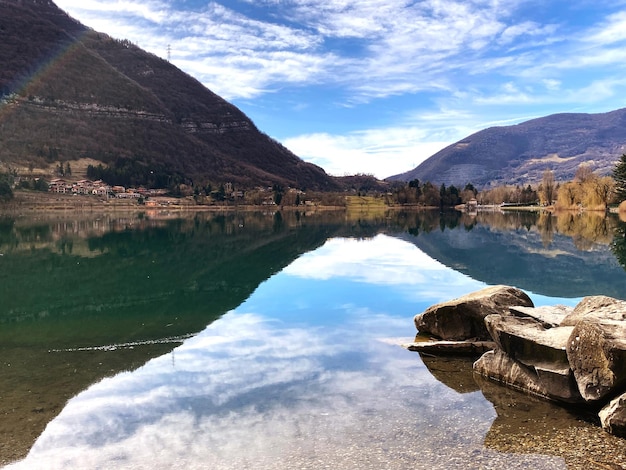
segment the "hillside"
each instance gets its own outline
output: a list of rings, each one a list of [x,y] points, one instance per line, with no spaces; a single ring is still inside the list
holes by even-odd
[[[47,168],[55,162],[91,158],[124,172],[131,172],[136,182],[151,185],[183,182],[199,184],[231,182],[240,187],[277,184],[305,189],[329,190],[339,188],[338,183],[317,166],[305,162],[277,142],[261,132],[244,113],[168,62],[144,51],[127,41],[114,39],[103,33],[93,31],[72,19],[48,0],[0,0],[0,162],[13,168]]]
[[[438,152],[411,171],[390,177],[390,181],[409,181],[415,179],[436,183],[463,185],[469,182],[478,187],[505,184],[527,184],[540,182],[544,171],[548,169],[554,171],[556,180],[571,180],[580,164],[587,163],[599,174],[609,174],[622,153],[626,152],[626,108],[601,114],[572,113],[551,115],[511,126],[489,128],[478,132]]]

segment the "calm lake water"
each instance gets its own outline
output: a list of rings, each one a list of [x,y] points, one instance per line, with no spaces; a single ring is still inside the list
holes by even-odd
[[[414,338],[413,316],[431,305],[498,283],[523,288],[537,305],[574,305],[585,295],[603,294],[626,299],[626,246],[623,223],[611,218],[574,215],[559,217],[524,213],[488,214],[391,213],[367,217],[342,213],[283,213],[197,214],[182,218],[167,213],[0,218],[0,408],[0,462],[13,469],[46,469],[283,469],[618,468],[626,465],[626,441],[605,434],[593,419],[474,378],[470,360],[424,357],[400,347]]]

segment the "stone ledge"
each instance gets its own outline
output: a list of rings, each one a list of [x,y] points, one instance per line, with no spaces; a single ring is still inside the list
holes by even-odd
[[[427,354],[442,355],[460,355],[477,356],[482,354],[495,348],[496,344],[491,341],[454,341],[436,340],[434,341],[421,341],[402,345],[408,350]]]

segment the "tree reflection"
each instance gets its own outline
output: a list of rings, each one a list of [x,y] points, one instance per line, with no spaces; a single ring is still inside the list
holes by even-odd
[[[626,222],[619,220],[614,230],[614,236],[611,245],[611,250],[615,256],[620,265],[626,270]]]

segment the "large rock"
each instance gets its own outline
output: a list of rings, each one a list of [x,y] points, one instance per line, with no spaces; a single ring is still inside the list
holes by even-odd
[[[602,428],[608,432],[617,436],[626,437],[626,393],[614,399],[599,412]]]
[[[580,392],[584,399],[588,401],[597,401],[609,397],[619,391],[620,387],[626,386],[626,321],[620,321],[604,319],[599,320],[588,315],[577,323],[573,329],[567,344],[567,356],[572,369]]]
[[[550,398],[570,402],[578,402],[583,401],[580,395],[569,364],[566,351],[566,346],[573,328],[569,327],[545,328],[544,324],[531,317],[518,317],[507,315],[489,315],[485,320],[488,329],[492,337],[498,346],[512,361],[520,363],[532,374],[532,378],[542,390],[541,394]],[[527,384],[532,393],[536,384]],[[500,374],[508,374],[506,370]],[[524,384],[518,386],[524,389]]]
[[[565,318],[573,312],[574,308],[561,305],[557,305],[553,306],[530,307],[518,306],[510,307],[510,312],[516,316],[534,318],[546,328],[553,328],[561,325]]]
[[[486,326],[491,336],[498,346],[512,358],[528,366],[544,363],[558,364],[560,366],[569,367],[566,351],[567,342],[574,327],[545,328],[543,324],[531,317],[518,317],[510,315],[490,315],[485,318]]]
[[[626,301],[621,300],[605,296],[589,296],[582,299],[576,306],[571,313],[564,318],[560,325],[563,326],[576,326],[582,319],[591,319],[626,320]]]
[[[503,351],[497,349],[486,353],[474,363],[474,371],[482,376],[516,389],[558,402],[579,403],[583,401],[578,391],[569,368],[560,369],[552,365],[548,364],[532,367],[527,366],[514,360]]]
[[[490,340],[490,336],[485,325],[484,318],[491,314],[508,314],[510,306],[523,306],[532,307],[533,303],[526,293],[516,288],[508,286],[492,286],[450,301],[434,305],[415,317],[414,322],[416,327],[420,333],[427,333],[442,339],[457,341],[470,339],[485,340]]]

